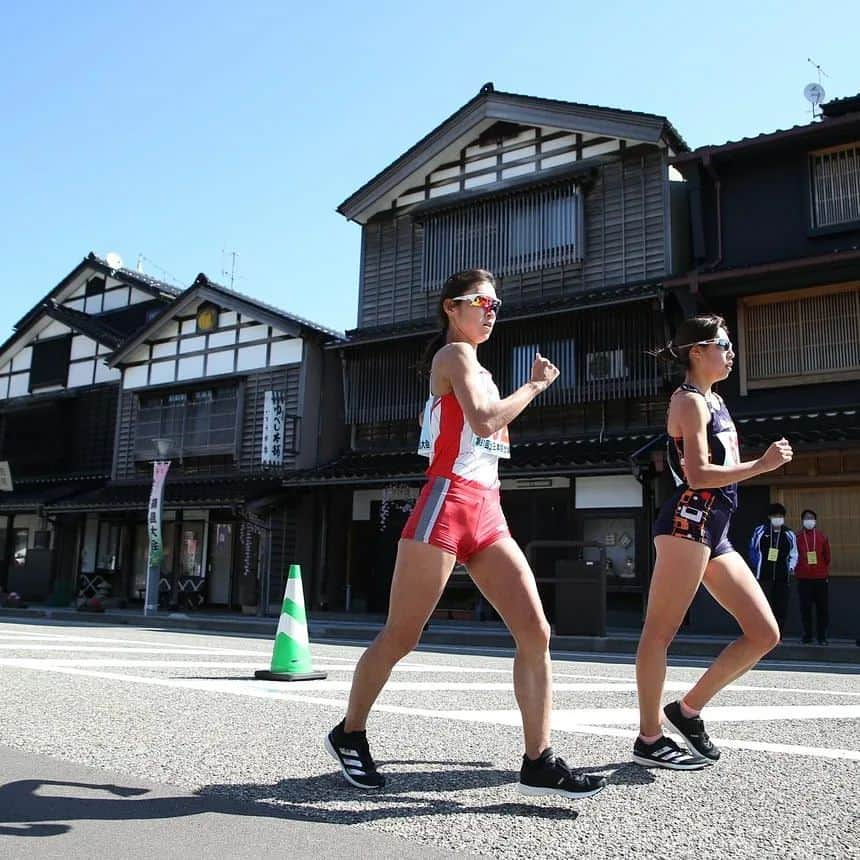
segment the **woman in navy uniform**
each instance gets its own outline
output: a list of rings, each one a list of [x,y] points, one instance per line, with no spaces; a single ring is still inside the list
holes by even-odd
[[[633,759],[642,765],[691,770],[713,763],[721,754],[705,732],[700,712],[718,691],[742,675],[779,642],[779,629],[769,606],[744,558],[734,550],[727,537],[731,516],[737,506],[737,483],[780,467],[792,459],[791,447],[785,439],[774,442],[760,459],[741,463],[735,427],[723,400],[712,388],[731,373],[735,353],[722,317],[708,315],[691,318],[681,325],[674,339],[655,355],[679,364],[686,369],[685,379],[671,397],[667,419],[669,463],[676,479],[677,491],[663,504],[655,524],[656,561],[650,586],[647,613],[639,645],[636,664],[641,730],[634,744]],[[686,696],[661,708],[667,652],[701,583],[723,607],[735,617],[743,634],[725,648]],[[687,751],[662,734],[663,722],[676,731],[687,742]]]

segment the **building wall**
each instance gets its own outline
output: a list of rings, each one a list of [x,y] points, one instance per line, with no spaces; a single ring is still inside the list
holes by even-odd
[[[570,295],[583,291],[663,276],[669,271],[669,182],[665,154],[656,148],[621,157],[616,162],[598,166],[584,186],[584,260],[579,263],[504,278],[500,286],[502,298],[511,303]],[[427,291],[422,284],[423,227],[415,216],[397,209],[394,214],[379,216],[363,228],[358,323],[359,328],[427,319],[435,314],[437,291]]]

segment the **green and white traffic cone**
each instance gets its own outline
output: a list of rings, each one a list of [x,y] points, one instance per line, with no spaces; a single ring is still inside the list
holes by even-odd
[[[290,567],[281,614],[275,640],[270,671],[260,670],[255,672],[254,678],[264,680],[293,681],[323,679],[327,677],[327,672],[313,672],[310,650],[300,568],[296,563]]]

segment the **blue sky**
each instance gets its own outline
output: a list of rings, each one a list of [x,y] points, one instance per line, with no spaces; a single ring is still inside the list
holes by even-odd
[[[860,26],[860,3],[726,2],[700,10],[691,3],[569,2],[418,3],[276,2],[48,2],[6,4],[3,10],[0,148],[0,278],[0,340],[9,336],[13,324],[89,252],[117,251],[132,269],[142,253],[146,272],[187,286],[201,270],[223,282],[232,251],[238,252],[236,289],[334,328],[353,328],[356,320],[360,228],[334,212],[340,202],[491,81],[501,90],[657,113],[668,117],[693,148],[809,121],[803,86],[817,77],[808,56],[825,67],[828,98],[860,92],[856,39]]]

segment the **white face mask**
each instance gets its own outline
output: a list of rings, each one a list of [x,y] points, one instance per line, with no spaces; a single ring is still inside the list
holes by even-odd
[[[804,519],[803,524],[804,528],[811,530],[815,528],[816,524],[816,519]]]
[[[772,517],[770,521],[772,525],[777,528],[782,527],[784,523],[784,517]]]

